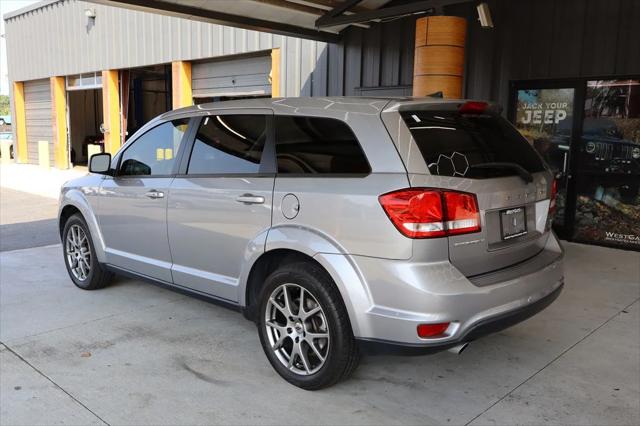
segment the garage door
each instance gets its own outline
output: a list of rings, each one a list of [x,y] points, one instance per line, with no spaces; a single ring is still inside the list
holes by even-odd
[[[49,149],[50,165],[54,166],[54,154],[52,120],[52,104],[50,83],[50,79],[28,81],[24,83],[26,135],[27,137],[28,159],[28,163],[38,164],[38,141],[45,140],[49,142]]]
[[[246,96],[271,95],[271,85],[269,78],[271,67],[271,56],[266,56],[198,62],[192,65],[192,89],[194,97]]]

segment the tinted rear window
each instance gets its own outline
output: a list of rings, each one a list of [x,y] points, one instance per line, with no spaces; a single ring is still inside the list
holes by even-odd
[[[290,116],[276,116],[275,121],[276,125],[276,149],[278,173],[285,174],[366,174],[370,172],[370,167],[360,145],[351,129],[343,122],[336,119],[316,117]]]
[[[477,178],[484,178],[515,175],[514,170],[507,168],[490,168],[474,169],[474,165],[490,163],[515,163],[532,173],[544,170],[544,166],[538,154],[511,124],[502,117],[486,115],[462,115],[457,112],[418,111],[420,112],[403,112],[402,116],[418,146],[420,151],[428,166],[430,173],[435,175]]]

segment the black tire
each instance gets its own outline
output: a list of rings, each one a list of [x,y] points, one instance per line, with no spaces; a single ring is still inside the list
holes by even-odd
[[[258,324],[260,340],[264,351],[273,368],[289,383],[306,390],[316,390],[330,386],[346,378],[355,370],[359,363],[360,355],[351,327],[348,315],[340,294],[332,279],[323,268],[311,262],[298,262],[281,267],[268,276],[261,291]],[[269,300],[272,295],[285,284],[290,284],[294,287],[301,287],[313,297],[306,296],[307,303],[321,307],[322,323],[326,318],[326,326],[329,339],[324,352],[324,364],[319,365],[317,371],[303,375],[290,370],[282,361],[269,340],[269,333],[274,333],[273,328],[268,329],[266,324],[268,314],[276,309]],[[303,348],[306,347],[310,356],[309,360],[315,356],[305,338]],[[302,361],[299,355],[294,357],[303,368]],[[310,323],[306,322],[302,330],[309,331],[307,327]],[[293,337],[287,337],[289,343],[293,345]],[[293,328],[283,326],[287,331]],[[320,363],[320,358],[314,358]],[[291,303],[295,306],[295,299]]]
[[[95,249],[89,229],[82,215],[78,214],[74,214],[66,221],[62,235],[63,249],[63,259],[69,275],[74,284],[79,288],[86,290],[93,290],[102,288],[109,284],[113,277],[113,274],[105,269],[103,265],[98,262],[95,253]],[[86,237],[90,254],[89,261],[89,270],[84,279],[77,277],[72,269],[73,267],[67,254],[67,240],[69,233],[74,226],[81,228]]]

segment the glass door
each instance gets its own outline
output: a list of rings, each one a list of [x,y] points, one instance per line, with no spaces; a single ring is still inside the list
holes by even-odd
[[[640,79],[615,79],[611,80],[587,80],[584,107],[584,115],[576,168],[576,200],[575,223],[572,239],[578,241],[606,245],[635,250],[640,250]]]
[[[512,105],[510,112],[511,120],[520,132],[540,154],[549,166],[554,174],[558,184],[557,211],[554,223],[554,229],[561,237],[566,238],[571,232],[569,226],[572,222],[571,199],[568,194],[571,160],[571,148],[573,143],[574,129],[574,107],[576,95],[576,87],[546,87],[529,82],[514,87]]]

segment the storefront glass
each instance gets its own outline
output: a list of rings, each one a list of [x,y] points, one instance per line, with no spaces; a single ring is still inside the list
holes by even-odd
[[[518,90],[515,119],[515,124],[518,129],[536,149],[551,168],[558,182],[557,211],[554,224],[555,229],[564,228],[567,193],[567,184],[572,134],[573,112],[575,92],[574,88],[551,88],[549,89],[536,89]]]
[[[625,248],[640,250],[640,80],[626,80],[600,80],[588,81],[584,106],[584,117],[576,173],[576,208],[573,240],[618,246]]]

